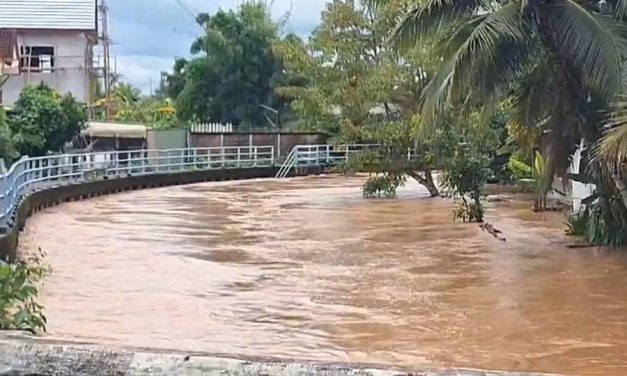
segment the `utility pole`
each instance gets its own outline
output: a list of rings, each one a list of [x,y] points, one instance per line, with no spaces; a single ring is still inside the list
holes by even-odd
[[[98,11],[100,15],[101,25],[101,32],[100,39],[103,46],[103,61],[104,65],[103,70],[103,75],[105,95],[105,112],[107,121],[111,119],[111,92],[110,57],[110,40],[108,32],[108,8],[106,4],[106,0],[100,0],[100,4],[98,8]]]

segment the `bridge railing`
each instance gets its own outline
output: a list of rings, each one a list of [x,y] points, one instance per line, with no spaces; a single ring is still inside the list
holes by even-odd
[[[116,151],[79,154],[65,154],[40,157],[23,157],[11,166],[8,172],[0,176],[0,228],[10,228],[12,214],[22,199],[34,192],[60,186],[84,183],[84,182],[133,176],[201,170],[270,167],[275,163],[273,146],[250,146],[246,147],[222,147],[150,150]]]
[[[318,145],[299,145],[295,146],[287,157],[276,176],[278,178],[285,178],[293,168],[304,166],[333,166],[345,162],[354,154],[368,149],[380,147],[378,144],[355,144],[335,145],[322,144]]]

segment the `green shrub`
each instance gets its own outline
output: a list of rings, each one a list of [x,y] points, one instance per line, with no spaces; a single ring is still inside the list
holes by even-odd
[[[566,223],[567,227],[565,231],[567,235],[576,236],[585,236],[586,232],[588,226],[589,216],[588,210],[583,210],[578,213],[572,214],[568,219]]]
[[[453,209],[453,220],[461,220],[464,222],[483,222],[484,213],[482,205],[474,202],[469,203],[464,199],[459,201],[458,201]]]
[[[512,177],[515,181],[519,181],[525,179],[531,179],[533,175],[533,168],[531,165],[530,161],[521,154],[517,152],[511,155],[508,164],[508,168],[512,173]]]
[[[397,188],[405,183],[405,178],[403,175],[395,174],[383,174],[372,176],[363,184],[362,190],[364,198],[369,198],[382,197],[391,198],[395,197]]]
[[[0,330],[22,330],[34,333],[38,331],[45,331],[46,318],[42,310],[44,308],[35,301],[38,295],[37,283],[44,277],[48,270],[40,266],[38,261],[33,263],[29,261],[29,263],[20,262],[14,263],[10,263],[0,262]]]

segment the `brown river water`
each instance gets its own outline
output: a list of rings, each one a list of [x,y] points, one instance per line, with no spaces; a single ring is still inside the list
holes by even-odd
[[[107,344],[190,350],[224,354],[389,364],[409,369],[425,365],[597,375],[627,375],[627,252],[565,248],[574,240],[563,235],[563,218],[556,213],[532,214],[529,202],[513,196],[511,202],[489,204],[488,220],[502,230],[508,242],[499,241],[472,224],[453,223],[450,200],[425,198],[425,191],[411,181],[396,200],[363,200],[360,193],[361,177],[313,177],[278,181],[272,180],[202,184],[138,191],[71,203],[43,211],[29,220],[23,243],[24,248],[43,247],[52,270],[42,290],[50,337]]]

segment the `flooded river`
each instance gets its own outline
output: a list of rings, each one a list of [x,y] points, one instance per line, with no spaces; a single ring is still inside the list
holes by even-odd
[[[72,203],[45,210],[29,220],[23,245],[43,248],[53,272],[47,279],[42,293],[51,337],[108,344],[192,350],[226,354],[391,364],[406,368],[423,365],[604,375],[627,375],[627,253],[591,249],[568,250],[565,245],[574,240],[563,236],[563,221],[556,213],[531,214],[529,204],[515,199],[508,203],[490,204],[488,220],[502,230],[508,242],[499,241],[472,224],[452,223],[450,200],[425,198],[425,191],[413,183],[403,189],[398,200],[363,201],[359,190],[364,178],[313,177],[300,179],[213,183],[139,191]]]

